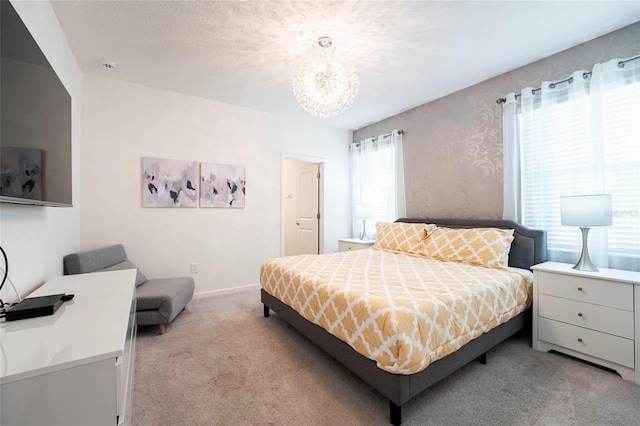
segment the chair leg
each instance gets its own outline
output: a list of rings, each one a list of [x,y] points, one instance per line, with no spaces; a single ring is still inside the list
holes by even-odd
[[[159,329],[159,334],[161,335],[165,334],[166,329],[165,324],[160,324],[158,325]]]

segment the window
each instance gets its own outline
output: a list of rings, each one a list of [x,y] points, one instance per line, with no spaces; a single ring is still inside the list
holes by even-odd
[[[352,144],[350,148],[351,160],[351,181],[353,224],[353,236],[359,236],[362,231],[362,218],[355,217],[355,205],[360,204],[372,205],[372,216],[367,222],[366,235],[371,239],[375,233],[374,224],[378,222],[391,222],[406,215],[404,196],[404,173],[402,163],[402,140],[401,131],[395,130],[390,134],[368,139]]]
[[[613,226],[591,228],[589,240],[590,256],[598,266],[640,271],[640,119],[640,68],[627,62],[622,68],[618,59],[609,63],[596,65],[592,73],[579,72],[561,83],[544,83],[539,93],[532,93],[530,89],[523,89],[520,103],[515,109],[515,141],[508,141],[505,134],[505,143],[518,143],[520,155],[518,167],[510,167],[505,156],[505,173],[519,168],[520,189],[511,199],[505,186],[505,203],[521,203],[520,217],[511,218],[531,227],[548,230],[549,260],[571,263],[576,261],[581,250],[580,231],[575,227],[561,226],[559,197],[569,195],[607,193],[612,195]],[[505,175],[505,182],[511,178]]]

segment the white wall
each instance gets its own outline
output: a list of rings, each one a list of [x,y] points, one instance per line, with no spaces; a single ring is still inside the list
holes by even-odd
[[[21,295],[25,295],[44,281],[62,274],[62,256],[75,251],[79,248],[79,164],[81,119],[81,95],[82,75],[50,4],[46,2],[28,2],[20,1],[12,4],[55,70],[72,97],[73,193],[74,208],[61,208],[0,204],[0,244],[7,253],[9,260],[9,276]],[[16,296],[7,281],[1,295],[4,301],[15,301]]]
[[[259,283],[259,267],[267,258],[281,256],[281,162],[282,152],[320,157],[325,164],[325,252],[337,251],[337,238],[350,235],[348,149],[351,132],[307,123],[298,123],[284,117],[194,97],[86,74],[83,79],[83,88],[81,248],[86,250],[116,243],[123,243],[130,259],[150,278],[190,275],[190,263],[199,263],[200,273],[194,275],[197,293],[229,289]],[[142,156],[246,166],[247,190],[245,209],[197,208],[141,208],[141,161]]]

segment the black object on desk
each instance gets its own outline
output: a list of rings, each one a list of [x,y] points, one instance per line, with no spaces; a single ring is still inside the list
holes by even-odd
[[[6,321],[11,321],[36,317],[42,316],[51,315],[61,306],[64,301],[69,300],[74,297],[73,295],[59,294],[51,295],[27,298],[12,306],[5,314]]]

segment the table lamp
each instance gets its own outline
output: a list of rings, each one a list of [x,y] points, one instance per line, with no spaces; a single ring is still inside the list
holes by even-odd
[[[588,233],[591,226],[607,226],[612,225],[611,202],[611,194],[597,194],[595,195],[589,195],[567,196],[560,197],[561,221],[561,225],[575,226],[579,226],[582,233],[582,252],[579,261],[573,268],[577,270],[586,271],[597,272],[598,270],[589,257],[588,246]]]
[[[362,231],[360,239],[364,240],[366,232],[366,220],[373,218],[373,205],[367,204],[355,204],[355,217],[358,219],[362,219],[363,222],[362,227]]]

